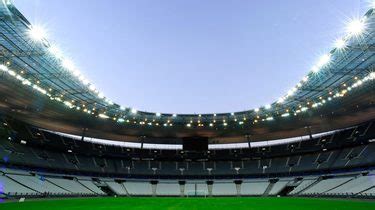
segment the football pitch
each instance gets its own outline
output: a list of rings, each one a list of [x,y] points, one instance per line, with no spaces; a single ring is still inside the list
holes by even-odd
[[[231,209],[236,210],[323,210],[366,210],[375,209],[375,201],[324,199],[292,198],[85,198],[83,199],[77,198],[71,199],[45,200],[27,200],[23,203],[13,202],[0,203],[0,209],[13,210],[100,210],[124,210],[128,209],[133,210],[141,210],[145,209],[156,210],[227,210]]]

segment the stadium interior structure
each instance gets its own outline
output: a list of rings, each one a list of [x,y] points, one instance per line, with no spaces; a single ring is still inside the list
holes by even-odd
[[[375,69],[375,12],[372,8],[359,20],[355,20],[349,24],[346,36],[336,41],[335,46],[328,54],[324,55],[300,83],[274,103],[256,109],[230,113],[204,114],[176,114],[144,112],[116,104],[100,93],[44,35],[42,30],[30,24],[11,2],[2,0],[0,6],[0,97],[0,164],[0,196],[5,199],[20,198],[118,196],[183,196],[235,196],[251,196],[268,197],[275,196],[310,197],[375,198]]]

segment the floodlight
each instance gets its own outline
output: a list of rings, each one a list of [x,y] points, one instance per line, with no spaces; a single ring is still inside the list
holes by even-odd
[[[60,59],[63,57],[62,51],[57,47],[53,45],[48,48],[49,52],[57,58]]]
[[[365,29],[365,22],[363,20],[357,19],[352,19],[348,24],[346,30],[349,34],[351,36],[358,36],[362,34]]]
[[[29,29],[28,33],[31,39],[35,41],[40,41],[46,38],[47,34],[44,28],[40,26],[33,26]]]
[[[334,44],[334,46],[335,48],[340,50],[345,48],[347,45],[346,41],[344,39],[340,38],[341,39],[337,39]]]
[[[322,67],[329,63],[331,60],[331,56],[330,54],[326,54],[322,56],[321,56],[319,60],[317,65],[318,67]]]
[[[328,64],[331,60],[331,55],[329,54],[325,54],[321,56],[318,62],[315,66],[313,66],[311,70],[316,73],[320,71],[322,67],[323,67]]]
[[[136,114],[138,111],[137,110],[133,108],[132,110],[131,108],[131,112],[132,114]]]
[[[62,66],[68,70],[70,71],[74,71],[72,70],[75,69],[75,65],[74,64],[71,60],[67,59],[64,59],[62,62]]]

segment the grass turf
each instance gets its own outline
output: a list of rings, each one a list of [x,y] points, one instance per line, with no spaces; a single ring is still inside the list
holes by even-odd
[[[128,210],[142,210],[146,209],[157,210],[222,210],[228,210],[232,209],[237,210],[308,210],[366,210],[375,209],[375,202],[371,201],[346,200],[313,199],[303,198],[87,198],[83,199],[70,199],[25,201],[24,203],[8,202],[0,204],[0,209],[13,210]]]

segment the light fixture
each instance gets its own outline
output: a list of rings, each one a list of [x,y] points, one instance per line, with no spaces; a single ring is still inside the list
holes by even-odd
[[[322,67],[328,64],[329,63],[331,59],[331,55],[329,54],[325,54],[321,56],[317,64],[318,67]]]
[[[28,32],[29,37],[34,41],[41,41],[47,37],[47,34],[44,28],[40,26],[38,26],[34,25],[36,26],[31,26],[31,27]]]
[[[334,47],[339,50],[340,50],[344,49],[347,45],[346,41],[344,39],[340,38],[338,39],[336,39],[334,43]]]
[[[271,121],[275,119],[272,117],[267,117],[266,119],[267,121]]]
[[[8,71],[8,67],[2,64],[0,66],[0,70],[7,72]]]
[[[331,61],[331,55],[329,54],[325,54],[323,55],[319,58],[319,59],[317,64],[312,67],[311,71],[313,71],[315,73],[319,72],[321,69]]]
[[[281,115],[283,117],[287,117],[291,114],[287,113],[285,113]]]
[[[96,89],[94,85],[92,83],[91,85],[90,83],[89,88],[91,91],[95,91]]]
[[[285,99],[283,98],[285,97],[282,97],[278,99],[277,103],[279,103],[279,104],[283,103]]]
[[[63,58],[63,54],[62,52],[57,46],[53,45],[48,48],[48,49],[50,53],[54,56],[59,59],[62,59]]]
[[[98,96],[101,100],[102,99],[104,98],[104,94],[100,92],[99,92]]]
[[[107,119],[110,117],[105,114],[100,114],[98,115],[100,118]]]
[[[136,114],[138,111],[136,109],[132,108],[131,111],[132,114]]]
[[[358,36],[362,34],[364,32],[365,28],[365,24],[364,20],[356,19],[352,19],[348,24],[346,28],[347,33],[351,36]]]
[[[67,59],[64,59],[62,62],[62,66],[67,69],[67,70],[72,71],[75,69],[75,65],[74,64],[71,60]]]

